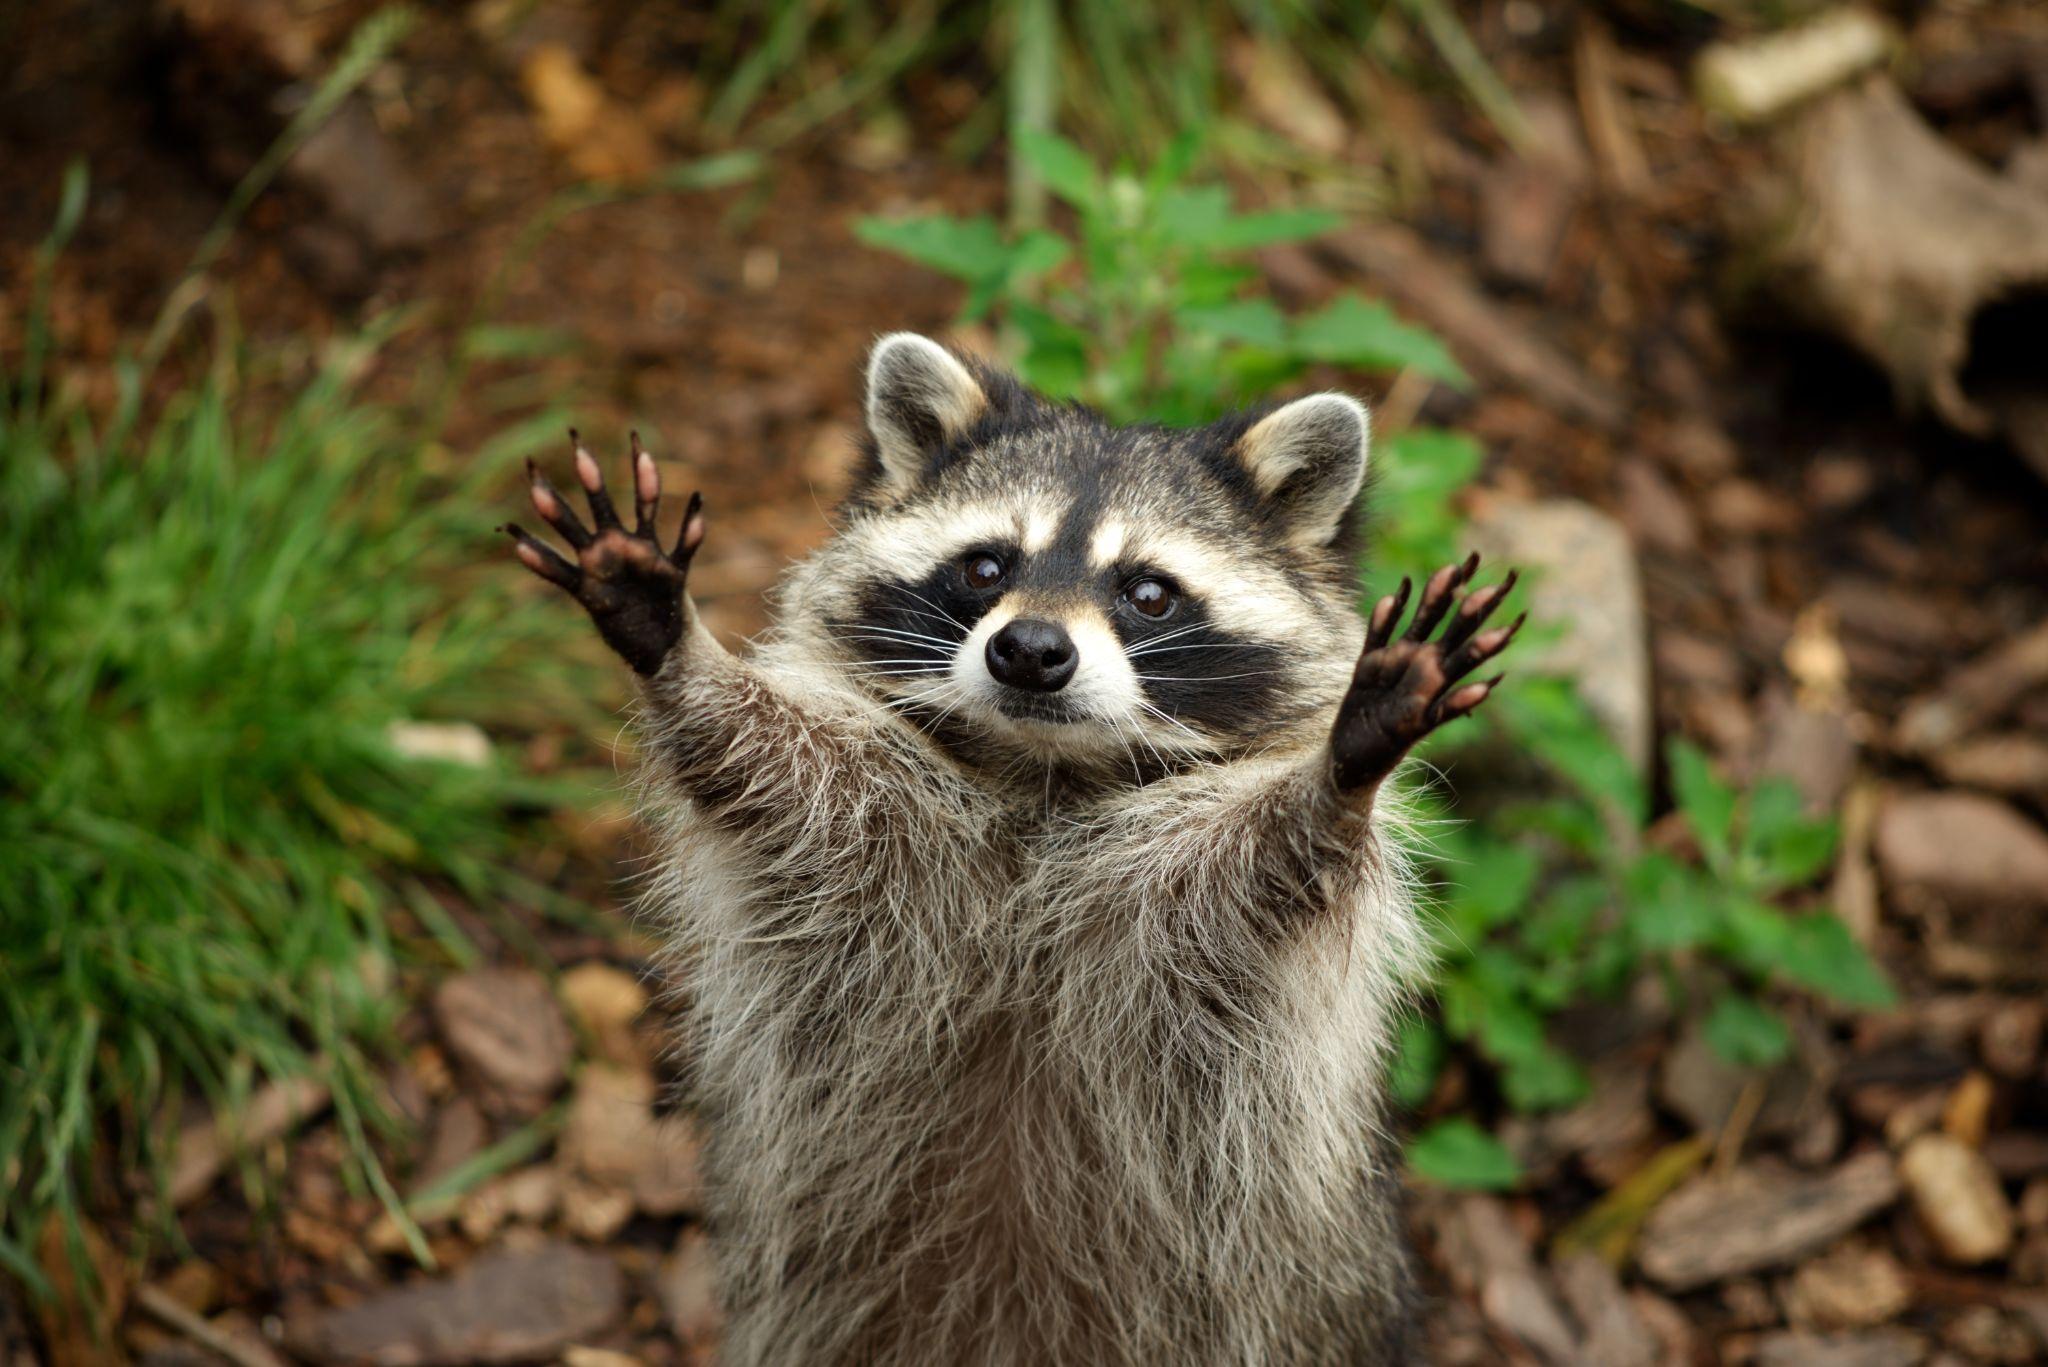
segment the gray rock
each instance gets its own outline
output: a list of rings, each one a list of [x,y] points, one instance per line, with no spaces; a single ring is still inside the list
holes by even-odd
[[[1518,673],[1559,673],[1572,679],[1586,703],[1641,775],[1649,772],[1654,730],[1645,621],[1638,569],[1628,532],[1612,518],[1589,505],[1566,499],[1526,503],[1501,501],[1482,510],[1469,525],[1470,541],[1498,567],[1517,566],[1528,576],[1526,604],[1533,622],[1561,629],[1551,641],[1524,640],[1516,646]]]
[[[488,1253],[451,1277],[416,1280],[348,1307],[316,1313],[286,1325],[286,1343],[294,1353],[320,1363],[389,1367],[516,1362],[552,1356],[571,1343],[600,1333],[618,1320],[624,1305],[624,1277],[610,1258],[557,1240],[527,1251]]]

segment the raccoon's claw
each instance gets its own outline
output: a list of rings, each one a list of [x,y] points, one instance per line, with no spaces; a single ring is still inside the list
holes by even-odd
[[[517,558],[533,572],[568,592],[587,608],[605,641],[641,674],[653,674],[681,636],[683,620],[681,604],[691,560],[706,530],[700,495],[692,494],[674,552],[662,551],[656,531],[660,494],[659,470],[634,433],[631,448],[636,524],[630,533],[621,523],[597,463],[572,429],[570,434],[577,477],[586,495],[595,529],[587,527],[534,462],[528,462],[530,500],[536,512],[577,553],[574,564],[514,523],[501,528],[513,538]]]
[[[1376,604],[1369,618],[1367,640],[1340,708],[1331,739],[1334,775],[1339,789],[1350,791],[1377,785],[1416,742],[1443,723],[1468,714],[1484,702],[1503,675],[1472,683],[1462,682],[1473,670],[1505,649],[1522,626],[1526,613],[1505,627],[1481,629],[1515,584],[1517,576],[1512,570],[1502,583],[1467,593],[1451,614],[1453,601],[1479,567],[1476,553],[1461,564],[1445,566],[1429,578],[1408,629],[1397,638],[1393,635],[1413,588],[1408,580]],[[1451,621],[1435,641],[1428,639],[1448,613]]]

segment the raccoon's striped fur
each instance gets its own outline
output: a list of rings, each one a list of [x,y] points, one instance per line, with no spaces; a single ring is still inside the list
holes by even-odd
[[[1333,775],[1332,725],[1367,633],[1354,608],[1353,512],[1366,463],[1365,410],[1332,394],[1191,431],[1115,427],[901,333],[874,353],[863,470],[836,535],[782,586],[777,628],[743,659],[727,653],[685,610],[680,643],[645,648],[644,793],[660,852],[645,901],[672,933],[695,1104],[708,1129],[709,1216],[727,1321],[723,1353],[734,1363],[1373,1363],[1408,1359],[1413,1300],[1380,1079],[1396,1011],[1427,953],[1380,777],[1347,791]],[[1444,684],[1432,718],[1469,711],[1486,687]],[[535,505],[559,527],[552,488],[537,480]]]

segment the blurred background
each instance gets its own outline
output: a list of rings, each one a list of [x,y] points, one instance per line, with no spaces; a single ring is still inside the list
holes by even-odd
[[[559,1361],[586,1367],[709,1361],[719,1339],[691,1121],[672,1111],[660,969],[629,905],[639,854],[624,798],[626,681],[577,616],[514,568],[490,528],[516,511],[522,459],[564,460],[569,424],[616,452],[636,425],[676,488],[703,487],[716,519],[692,587],[728,640],[759,630],[776,573],[821,540],[848,466],[864,349],[895,328],[942,334],[1120,418],[1196,422],[1247,399],[1342,386],[1375,405],[1372,587],[1474,547],[1531,572],[1532,631],[1487,719],[1442,738],[1417,777],[1444,959],[1396,1060],[1434,1360],[1450,1363],[2022,1364],[2048,1348],[2048,9],[2027,0],[1910,0],[1853,9],[1799,0],[1237,0],[1233,3],[489,0],[407,9],[348,0],[79,0],[0,10],[0,1364]]]

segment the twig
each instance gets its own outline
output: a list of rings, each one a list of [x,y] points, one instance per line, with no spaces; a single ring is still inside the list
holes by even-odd
[[[1574,54],[1574,69],[1577,98],[1589,145],[1593,151],[1600,179],[1610,192],[1629,198],[1641,194],[1649,184],[1647,160],[1616,84],[1613,69],[1615,56],[1612,41],[1603,25],[1583,15]]]
[[[224,1333],[159,1287],[143,1285],[135,1295],[137,1305],[169,1328],[240,1367],[283,1367],[282,1359],[264,1347],[251,1344]]]
[[[1732,1169],[1765,1098],[1767,1088],[1762,1077],[1752,1077],[1744,1084],[1717,1138],[1711,1167],[1716,1174],[1724,1174]]]

